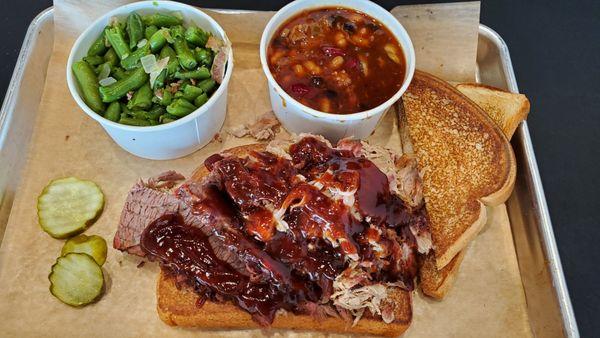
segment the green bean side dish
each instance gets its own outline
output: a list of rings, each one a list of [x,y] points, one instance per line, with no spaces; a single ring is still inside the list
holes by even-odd
[[[218,53],[227,53],[223,43],[204,30],[193,25],[183,27],[183,19],[180,13],[158,13],[142,16],[133,11],[123,23],[114,18],[90,47],[85,58],[72,64],[72,70],[80,89],[84,101],[92,110],[110,121],[133,126],[150,126],[172,122],[189,114],[207,102],[210,96],[222,80],[227,57]],[[214,60],[223,64],[213,65]]]

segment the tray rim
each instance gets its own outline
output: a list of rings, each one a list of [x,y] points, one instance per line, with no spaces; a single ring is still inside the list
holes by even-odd
[[[537,162],[528,126],[527,121],[523,121],[519,127],[518,137],[522,143],[528,163],[529,174],[533,182],[532,186],[534,194],[533,198],[536,202],[538,212],[540,221],[538,229],[544,239],[542,245],[544,249],[553,284],[559,305],[564,327],[568,337],[579,337],[579,332],[565,278],[554,234],[553,228]],[[489,27],[480,23],[479,26],[479,34],[485,36],[489,39],[495,42],[501,55],[500,59],[507,83],[509,91],[515,93],[519,92],[517,83],[508,47],[506,43],[498,33]]]
[[[541,179],[531,139],[527,122],[523,121],[519,127],[518,137],[523,146],[528,164],[529,174],[533,182],[533,198],[536,202],[540,221],[538,226],[538,230],[544,239],[542,243],[552,278],[552,283],[558,300],[565,333],[568,337],[579,337],[579,333],[559,254]],[[37,37],[37,26],[45,20],[54,15],[54,7],[50,6],[34,17],[28,27],[6,92],[0,112],[0,147],[4,144],[11,118],[11,114],[14,109],[19,92],[19,86],[32,50],[32,46]],[[501,55],[500,60],[509,91],[518,93],[518,87],[507,44],[498,33],[489,27],[480,23],[479,26],[478,35],[482,35],[493,42],[497,47]],[[226,14],[242,14],[256,11],[241,9],[216,9],[210,8],[209,10]]]
[[[34,17],[28,27],[10,80],[0,111],[0,148],[4,143],[8,128],[12,115],[11,113],[15,105],[19,90],[19,85],[24,75],[24,70],[32,50],[33,43],[38,37],[36,29],[40,22],[46,20],[48,17],[53,16],[53,6],[51,6],[42,11]]]

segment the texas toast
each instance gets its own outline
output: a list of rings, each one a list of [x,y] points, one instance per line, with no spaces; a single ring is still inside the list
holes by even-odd
[[[486,214],[485,205],[496,205],[505,201],[511,193],[516,173],[515,159],[511,146],[500,130],[481,108],[446,82],[426,73],[417,71],[410,86],[403,97],[403,112],[406,120],[401,126],[409,137],[418,160],[420,170],[423,176],[423,187],[435,251],[436,266],[440,269],[447,265],[476,235],[486,222]]]

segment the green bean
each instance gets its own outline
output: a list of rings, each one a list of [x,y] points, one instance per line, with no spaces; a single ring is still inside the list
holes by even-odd
[[[121,112],[121,106],[119,102],[117,101],[113,101],[115,102],[110,103],[103,116],[107,119],[114,122],[118,122],[120,118]]]
[[[111,67],[112,67],[118,64],[119,58],[114,49],[112,48],[110,48],[104,55],[104,61],[110,63]]]
[[[176,39],[180,38],[184,39],[185,37],[185,29],[180,25],[176,25],[178,26],[174,26],[169,29],[169,33],[172,38],[172,39]]]
[[[153,85],[152,83],[152,89],[161,88],[165,86],[165,82],[168,74],[168,70],[169,69],[165,68],[159,74],[154,81]]]
[[[196,106],[188,101],[182,98],[181,98],[174,100],[170,105],[166,107],[168,113],[176,116],[181,117],[185,116],[196,110]]]
[[[135,92],[132,97],[130,101],[128,102],[127,106],[130,110],[147,109],[151,107],[153,93],[150,87],[149,83],[146,83]]]
[[[126,117],[131,116],[132,112],[127,108],[127,104],[125,103],[120,102],[120,106],[122,113],[121,112],[121,117],[126,116]]]
[[[199,64],[209,67],[211,66],[213,59],[213,55],[211,51],[207,49],[196,47],[194,50],[194,55]]]
[[[117,26],[115,27],[110,27],[105,29],[105,35],[110,44],[113,48],[121,60],[125,59],[131,52],[129,47],[124,38],[122,29]]]
[[[177,71],[174,75],[175,78],[180,79],[205,79],[210,78],[210,71],[205,67],[203,66],[195,70],[187,71],[183,72]]]
[[[158,120],[160,117],[161,116],[166,113],[166,109],[163,107],[159,105],[154,105],[153,107],[146,112],[146,118],[150,120]]]
[[[157,26],[153,25],[152,25],[145,27],[145,38],[148,40],[150,40],[151,36],[159,30]]]
[[[183,95],[182,97],[191,102],[193,102],[195,98],[204,93],[203,90],[195,86],[191,85],[186,85],[183,90]]]
[[[208,95],[205,93],[204,93],[200,95],[194,100],[194,105],[197,107],[199,107],[206,103],[208,100]]]
[[[171,92],[166,90],[162,90],[162,97],[155,96],[156,101],[155,102],[163,106],[167,106],[170,104],[171,104],[173,96]]]
[[[134,110],[130,111],[127,117],[132,117],[136,119],[146,120],[147,118],[146,119],[147,112],[143,110]]]
[[[208,39],[209,35],[208,33],[201,29],[197,27],[193,26],[190,26],[186,29],[185,34],[185,38],[189,43],[200,47],[204,47]]]
[[[98,55],[93,55],[95,56],[87,56],[82,59],[87,62],[90,66],[97,66],[103,63],[104,63],[104,61],[103,57]]]
[[[90,56],[103,55],[107,50],[108,49],[104,41],[104,33],[102,33],[100,37],[96,40],[94,42],[90,47],[87,52],[87,56]]]
[[[129,116],[124,116],[128,118],[130,117],[136,120],[146,121],[150,122],[150,125],[155,125],[159,124],[158,119],[160,115],[155,117],[156,116],[152,115],[157,113],[152,113],[148,111],[141,110],[137,110],[130,112]],[[161,107],[163,110],[164,112],[164,108]]]
[[[168,75],[171,76],[175,74],[179,67],[179,63],[175,52],[170,46],[166,45],[167,46],[163,47],[159,55],[159,58],[162,59],[166,57],[169,57],[169,61],[167,67],[168,71]]]
[[[114,67],[111,72],[112,78],[113,76],[116,80],[120,80],[128,76],[128,72],[119,67]]]
[[[162,28],[156,32],[150,37],[149,42],[150,47],[153,53],[157,52],[165,46],[167,42],[165,35],[168,31],[167,29],[163,28]]]
[[[210,93],[214,88],[216,84],[216,80],[215,82],[212,78],[209,78],[198,83],[197,86],[198,87],[204,91],[206,93]]]
[[[171,15],[160,13],[155,13],[151,15],[147,15],[143,17],[143,22],[147,25],[154,25],[160,27],[167,27],[179,25],[184,21],[182,19]]]
[[[140,66],[140,59],[144,56],[150,54],[150,48],[149,44],[147,44],[142,47],[138,49],[133,52],[127,57],[121,61],[121,65],[124,69],[129,70],[131,70],[139,66]]]
[[[176,121],[179,117],[167,113],[160,116],[159,121],[160,123],[164,124]]]
[[[166,117],[162,119],[161,122],[163,124],[164,124],[176,121],[176,119],[173,119],[169,117]]]
[[[186,41],[182,38],[176,38],[173,45],[180,65],[184,68],[190,70],[196,68],[197,62],[188,46]]]
[[[148,74],[146,74],[143,68],[139,67],[129,74],[124,78],[108,86],[100,87],[100,93],[103,102],[112,102],[117,100],[126,95],[129,91],[138,89],[148,81]]]
[[[121,116],[121,117],[118,122],[121,124],[129,125],[134,126],[149,126],[153,124],[150,121],[142,119],[126,117]]]
[[[97,113],[102,113],[105,107],[101,100],[101,96],[99,92],[99,87],[98,80],[91,66],[86,61],[77,61],[72,66],[72,70],[81,90],[83,99],[90,108]]]
[[[110,75],[111,69],[110,63],[108,62],[106,62],[99,65],[99,66],[95,68],[95,72],[97,75],[99,80],[106,78]]]
[[[129,38],[129,44],[130,50],[137,46],[137,43],[144,38],[144,24],[140,15],[133,11],[127,18],[127,31]]]

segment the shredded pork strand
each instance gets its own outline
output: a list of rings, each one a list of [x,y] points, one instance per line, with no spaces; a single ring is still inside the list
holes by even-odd
[[[269,140],[273,138],[279,130],[280,123],[272,111],[269,111],[259,116],[251,122],[246,124],[242,124],[229,129],[228,128],[228,133],[236,137],[240,138],[248,135],[253,137],[258,140]]]
[[[380,315],[383,319],[385,313],[384,321],[388,323],[393,321],[394,317],[393,308],[391,312],[386,308],[382,308],[383,302],[387,299],[388,293],[388,288],[393,286],[387,286],[381,283],[371,284],[367,273],[360,269],[355,266],[349,268],[337,277],[333,283],[334,291],[330,298],[335,306],[346,310],[350,312],[354,318],[353,327],[358,323],[367,308],[373,315]]]

